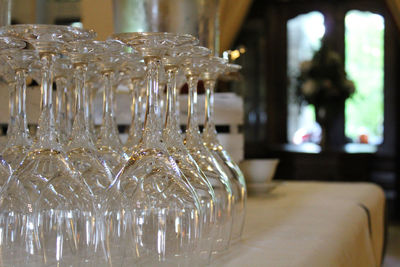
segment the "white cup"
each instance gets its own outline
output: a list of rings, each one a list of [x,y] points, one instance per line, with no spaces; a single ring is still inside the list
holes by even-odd
[[[252,184],[269,183],[273,178],[276,171],[277,166],[279,162],[279,159],[250,159],[242,161],[239,165],[243,173],[248,184]]]

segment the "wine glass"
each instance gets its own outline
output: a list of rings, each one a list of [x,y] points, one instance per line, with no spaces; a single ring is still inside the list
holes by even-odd
[[[213,187],[216,197],[217,231],[214,238],[213,253],[217,253],[228,249],[230,242],[234,213],[233,206],[234,200],[232,186],[227,175],[222,168],[213,155],[204,144],[199,131],[197,113],[197,86],[200,75],[206,59],[210,52],[207,48],[196,46],[190,47],[191,56],[185,59],[182,67],[187,79],[189,89],[188,106],[188,119],[185,140],[185,144],[189,152],[195,160]]]
[[[97,263],[116,265],[118,260],[122,260],[124,252],[125,237],[125,233],[120,231],[107,232],[107,227],[113,224],[122,226],[126,224],[123,217],[124,211],[122,204],[122,197],[116,188],[111,187],[114,178],[111,169],[101,157],[91,137],[89,121],[89,98],[86,83],[88,68],[89,63],[95,60],[97,53],[103,53],[104,49],[97,50],[99,44],[91,41],[85,42],[78,41],[68,43],[65,47],[65,52],[72,62],[74,69],[74,75],[76,102],[75,106],[76,110],[70,140],[66,148],[69,160],[72,164],[82,175],[84,181],[89,187],[93,193],[97,219],[96,222],[96,252],[98,256]]]
[[[117,175],[119,185],[129,201],[132,219],[134,246],[131,253],[136,256],[136,263],[146,265],[166,264],[170,266],[196,264],[199,243],[201,210],[198,197],[194,189],[184,180],[176,163],[169,154],[162,139],[162,127],[159,106],[159,73],[161,69],[161,58],[168,45],[176,46],[194,42],[195,38],[191,36],[166,33],[123,33],[112,36],[131,46],[143,55],[146,65],[147,96],[144,126],[142,137],[137,149],[131,156],[129,160]]]
[[[73,66],[73,74],[75,97],[75,113],[70,140],[66,148],[69,160],[74,166],[81,173],[83,178],[92,190],[95,196],[95,204],[100,205],[103,196],[102,194],[111,184],[113,180],[113,175],[110,168],[98,152],[90,133],[88,104],[89,100],[86,82],[88,70],[88,66],[90,62],[95,60],[96,52],[96,44],[92,41],[83,42],[81,41],[76,41],[65,44],[64,52],[70,59]]]
[[[218,161],[225,169],[227,173],[231,174],[230,179],[233,188],[234,196],[234,219],[232,233],[232,241],[234,242],[240,239],[243,229],[245,217],[247,191],[244,176],[237,164],[233,161],[228,153],[219,142],[214,121],[214,89],[218,76],[228,69],[229,65],[221,58],[211,56],[204,66],[201,77],[204,83],[206,93],[205,102],[205,107],[206,107],[204,128],[202,136],[204,143],[213,154]]]
[[[13,134],[9,138],[6,146],[2,153],[3,157],[10,165],[14,171],[21,163],[32,143],[27,125],[25,99],[26,101],[26,82],[27,74],[32,64],[37,61],[38,55],[36,51],[28,50],[16,50],[7,52],[1,54],[7,61],[10,67],[15,74],[16,80],[16,98],[17,110],[15,118],[15,126],[13,130]]]
[[[16,126],[15,120],[16,106],[15,102],[16,102],[15,96],[17,83],[15,81],[14,73],[6,62],[5,59],[0,57],[2,63],[0,67],[0,74],[4,80],[8,84],[9,90],[9,100],[10,118],[10,122],[8,126],[7,132],[7,136],[9,140],[13,138]],[[8,37],[0,37],[0,53],[9,52],[19,50],[25,47],[26,43],[22,40],[14,38]],[[0,158],[0,188],[5,184],[10,175],[13,170],[9,164],[1,155]]]
[[[16,114],[16,86],[15,75],[5,60],[0,58],[0,68],[1,82],[8,88],[9,96],[9,121],[6,134],[8,140],[13,137],[14,132],[15,127],[16,129],[16,120],[15,122]],[[1,148],[2,151],[5,147],[5,146]]]
[[[93,260],[93,242],[91,242],[93,234],[94,215],[93,196],[91,190],[81,180],[80,176],[71,166],[62,150],[55,128],[52,97],[53,69],[55,60],[59,55],[61,44],[77,39],[90,39],[95,37],[94,32],[64,26],[48,25],[13,25],[0,28],[0,36],[14,36],[25,40],[32,44],[34,49],[38,52],[42,69],[41,91],[42,95],[41,111],[37,138],[21,164],[13,173],[0,194],[0,228],[2,235],[1,251],[3,260],[10,266],[19,265],[40,265],[51,266],[68,264],[72,265],[85,264]]]
[[[176,83],[176,75],[179,71],[179,67],[183,59],[190,56],[190,49],[178,47],[167,49],[162,61],[166,75],[167,92],[166,93],[166,101],[165,122],[163,132],[163,139],[168,151],[177,164],[183,175],[194,189],[198,195],[200,202],[202,214],[200,253],[199,257],[207,262],[211,259],[211,251],[214,234],[216,227],[216,211],[215,207],[216,199],[214,191],[211,185],[202,171],[184,145],[179,123],[179,110],[178,89]]]
[[[116,72],[124,60],[124,54],[122,53],[126,46],[116,41],[109,40],[105,42],[98,42],[97,45],[103,47],[104,51],[103,53],[98,53],[96,57],[96,64],[102,77],[104,83],[103,100],[103,120],[98,138],[96,144],[101,156],[115,172],[118,172],[121,167],[128,159],[128,155],[124,151],[120,139],[115,117],[114,106],[114,98],[115,88],[118,83],[118,81],[115,76]]]

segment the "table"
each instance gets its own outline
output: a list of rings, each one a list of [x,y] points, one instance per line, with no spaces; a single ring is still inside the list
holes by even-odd
[[[383,243],[385,198],[382,188],[370,183],[341,183],[319,182],[282,182],[271,192],[248,198],[247,207],[246,222],[242,240],[232,246],[226,253],[216,256],[213,260],[212,266],[293,266],[297,267],[304,266],[310,267],[315,266],[380,266],[382,258]]]

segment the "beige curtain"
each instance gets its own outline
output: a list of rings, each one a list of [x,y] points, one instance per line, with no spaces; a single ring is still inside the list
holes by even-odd
[[[97,0],[81,0],[81,16],[82,22],[85,28],[92,29],[96,31],[98,40],[104,40],[114,32],[113,23],[113,16],[112,1],[110,0],[106,1],[102,0],[101,1]]]
[[[231,46],[240,30],[244,20],[245,19],[252,2],[252,0],[220,0],[220,54],[224,51],[232,48]]]
[[[393,17],[398,28],[399,30],[400,28],[400,0],[386,0],[387,5]]]

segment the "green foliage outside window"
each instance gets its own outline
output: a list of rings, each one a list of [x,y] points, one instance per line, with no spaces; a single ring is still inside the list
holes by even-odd
[[[383,134],[383,105],[384,65],[384,20],[382,16],[370,12],[350,11],[346,16],[345,23],[346,27],[345,44],[345,63],[346,71],[349,76],[354,82],[357,89],[353,97],[346,101],[346,124],[345,126],[346,136],[356,141],[361,134],[367,134],[369,137],[369,142],[377,144],[382,142]]]

